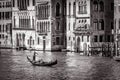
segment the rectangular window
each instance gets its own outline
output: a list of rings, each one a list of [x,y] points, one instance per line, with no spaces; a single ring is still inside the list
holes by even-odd
[[[34,39],[33,41],[33,46],[34,44]]]
[[[22,28],[30,28],[30,19],[19,19],[19,27]]]
[[[69,24],[69,31],[70,29],[70,22]]]
[[[71,3],[69,3],[69,17],[71,14]]]
[[[111,38],[111,42],[114,42],[114,35],[112,35]]]
[[[4,24],[3,26],[3,33],[4,31]]]
[[[111,24],[111,29],[114,29],[114,26],[112,25],[114,25],[112,21]]]
[[[87,42],[89,42],[89,36],[87,36]]]
[[[82,36],[82,42],[84,42],[84,36]]]
[[[0,11],[0,21],[2,19],[2,15]]]
[[[107,42],[110,42],[110,35],[108,35],[107,38]]]
[[[98,42],[98,36],[94,36],[94,42]]]
[[[101,42],[103,42],[103,35],[100,35],[99,40]]]
[[[29,38],[28,40],[28,46],[29,44]]]
[[[69,40],[71,40],[71,37],[69,37]]]
[[[38,45],[39,43],[39,36],[38,38]]]
[[[111,10],[114,10],[114,3],[111,3]]]
[[[0,32],[2,32],[1,28],[1,24],[0,27]]]
[[[4,38],[4,33],[2,36],[3,40]]]
[[[76,3],[74,1],[73,6],[73,16],[75,16],[76,12]]]
[[[2,12],[2,19],[4,19],[4,12]]]
[[[13,7],[15,7],[15,0],[12,0]]]
[[[59,45],[60,43],[60,38],[58,37],[56,37],[56,44]]]
[[[35,6],[35,0],[33,0],[33,6]]]
[[[118,10],[120,13],[120,6],[118,6]]]
[[[29,0],[27,0],[27,4],[29,7]]]
[[[120,30],[120,18],[119,20],[119,24],[118,22],[119,28]]]

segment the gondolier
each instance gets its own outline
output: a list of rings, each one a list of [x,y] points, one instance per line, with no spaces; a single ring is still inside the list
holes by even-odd
[[[38,53],[34,52],[33,59],[33,61],[36,61],[36,54]]]

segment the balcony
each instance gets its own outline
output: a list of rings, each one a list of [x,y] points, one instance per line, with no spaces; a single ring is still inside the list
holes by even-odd
[[[47,35],[49,33],[46,31],[42,32],[44,31],[38,31],[36,32],[40,35]]]
[[[76,28],[73,32],[74,34],[83,35],[92,35],[92,31],[89,29],[83,27],[80,27]]]

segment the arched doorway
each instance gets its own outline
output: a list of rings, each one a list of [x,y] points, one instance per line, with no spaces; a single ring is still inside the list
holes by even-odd
[[[79,52],[80,50],[80,37],[78,37],[77,40],[76,49],[77,47],[76,51]]]

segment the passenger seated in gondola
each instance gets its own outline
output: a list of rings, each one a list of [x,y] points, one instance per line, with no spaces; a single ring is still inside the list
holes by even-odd
[[[43,63],[43,60],[41,59],[37,62],[42,63]]]

